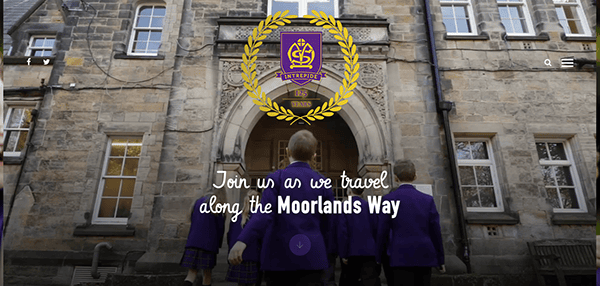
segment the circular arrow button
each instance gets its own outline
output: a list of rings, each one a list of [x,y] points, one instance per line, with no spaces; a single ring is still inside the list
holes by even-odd
[[[292,253],[298,256],[302,256],[308,253],[311,247],[311,243],[309,239],[306,235],[302,234],[297,234],[290,239],[289,246]]]

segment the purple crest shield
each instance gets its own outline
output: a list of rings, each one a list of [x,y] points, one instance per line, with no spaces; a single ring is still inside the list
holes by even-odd
[[[277,77],[280,77],[283,81],[290,80],[297,85],[302,86],[314,80],[319,81],[321,77],[325,77],[325,72],[321,72],[322,58],[322,32],[281,32],[280,37],[280,65],[283,73],[277,73]]]

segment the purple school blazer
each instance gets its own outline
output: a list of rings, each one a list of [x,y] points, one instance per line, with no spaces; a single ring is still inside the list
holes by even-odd
[[[393,220],[390,215],[380,214],[379,219],[377,237],[377,261],[381,261],[381,255],[385,253],[386,245],[390,255],[390,267],[409,267],[413,266],[428,267],[437,267],[444,264],[444,254],[438,213],[432,196],[420,192],[411,185],[406,184],[401,186],[396,190],[383,197],[382,201],[401,201],[398,214]]]
[[[377,250],[375,242],[375,238],[377,233],[377,214],[370,214],[368,206],[368,202],[361,198],[356,196],[352,196],[352,201],[359,200],[361,203],[361,212],[358,214],[343,214],[339,216],[338,227],[339,253],[340,257],[345,258],[352,256],[375,256]]]
[[[218,253],[219,249],[222,244],[224,233],[225,219],[225,215],[215,215],[211,213],[200,213],[199,208],[201,204],[205,202],[208,203],[208,197],[202,197],[196,201],[192,214],[191,224],[186,245],[185,247],[196,247],[211,252]]]
[[[230,221],[229,230],[227,236],[229,252],[233,246],[238,240],[238,235],[242,232],[241,221],[241,215],[237,218],[236,222]],[[243,261],[251,261],[260,262],[260,241],[259,241],[248,244],[243,253],[242,257]],[[249,221],[245,224],[248,225]],[[255,216],[253,215],[251,219]]]
[[[275,188],[265,188],[261,201],[261,205],[271,204],[271,213],[256,212],[237,238],[248,245],[263,237],[261,253],[261,269],[267,271],[321,270],[328,267],[327,248],[331,244],[326,242],[330,239],[330,215],[320,214],[317,209],[314,214],[294,214],[278,213],[278,196],[284,198],[290,195],[290,206],[293,201],[317,200],[320,195],[323,201],[334,199],[332,190],[324,188],[312,189],[310,185],[310,179],[318,181],[322,176],[310,168],[306,162],[294,162],[283,170],[277,171],[267,176],[275,181]],[[306,236],[309,240],[311,246],[307,253],[299,256],[293,253],[290,248],[290,240],[295,236],[300,234]],[[285,178],[298,178],[302,184],[300,188],[287,189],[284,185]]]

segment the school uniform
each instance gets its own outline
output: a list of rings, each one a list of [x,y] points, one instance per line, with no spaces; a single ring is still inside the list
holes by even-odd
[[[184,254],[180,263],[181,266],[193,269],[212,269],[216,264],[216,256],[222,243],[224,232],[225,216],[221,214],[217,215],[210,213],[200,213],[199,209],[202,204],[210,202],[208,197],[202,197],[196,201],[193,209],[190,228]]]
[[[380,214],[379,219],[377,241],[378,248],[377,261],[381,261],[386,251],[386,244],[389,251],[389,263],[393,273],[393,278],[395,285],[430,285],[431,267],[438,267],[444,264],[444,254],[438,213],[432,196],[419,192],[412,184],[401,184],[397,190],[383,197],[382,201],[400,201],[400,206],[396,218],[392,219],[390,214]]]
[[[343,214],[339,216],[338,226],[339,256],[348,259],[348,264],[343,267],[340,282],[340,286],[369,285],[371,286],[380,285],[379,277],[380,271],[380,267],[376,262],[376,255],[377,247],[375,242],[375,238],[377,234],[377,216],[369,214],[368,203],[363,199],[357,196],[351,196],[350,198],[353,202],[357,200],[361,203],[361,213]]]
[[[260,241],[259,241],[248,244],[242,256],[243,262],[238,265],[229,265],[228,271],[226,277],[227,281],[245,284],[253,284],[259,281],[260,244]],[[230,251],[234,244],[238,241],[238,237],[242,230],[241,221],[241,215],[235,222],[231,221],[229,227],[229,231],[227,235],[228,246]]]
[[[272,179],[276,185],[265,189],[261,200],[261,205],[271,204],[271,213],[256,212],[237,238],[248,245],[263,238],[260,258],[261,262],[261,269],[265,271],[265,279],[268,285],[321,285],[321,272],[329,266],[327,257],[330,234],[330,215],[320,214],[316,209],[314,214],[301,214],[285,213],[278,214],[278,195],[284,200],[288,195],[291,201],[316,201],[320,195],[323,201],[334,201],[332,190],[323,188],[313,189],[310,184],[311,179],[317,181],[323,177],[310,168],[309,164],[304,162],[294,162],[284,169],[276,171],[268,176],[266,180]],[[302,182],[299,188],[285,188],[284,181],[290,177],[292,183],[296,177]],[[292,238],[297,239],[300,237],[305,243],[296,245]],[[309,248],[307,245],[306,240],[311,243]]]

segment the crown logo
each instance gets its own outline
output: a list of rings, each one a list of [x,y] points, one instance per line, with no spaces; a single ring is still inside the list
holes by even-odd
[[[312,69],[312,63],[315,57],[315,52],[312,46],[303,39],[301,38],[290,47],[287,54],[291,64],[289,67],[290,69],[299,68],[307,68]]]

